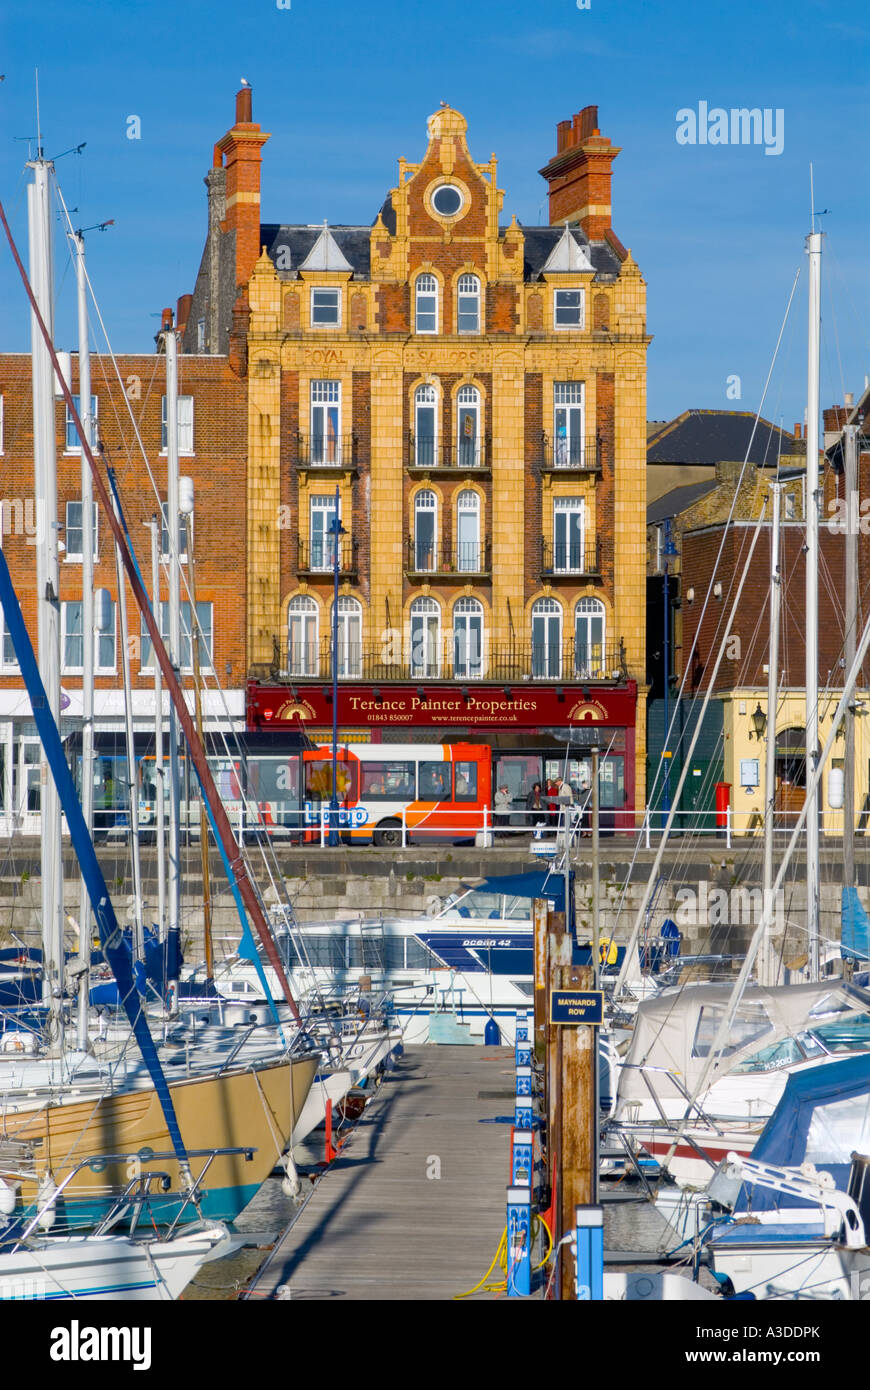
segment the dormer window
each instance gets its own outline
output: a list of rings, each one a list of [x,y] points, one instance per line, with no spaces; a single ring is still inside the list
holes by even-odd
[[[459,333],[478,333],[480,329],[480,282],[477,276],[472,274],[463,274],[459,279],[457,289],[457,328]]]
[[[339,287],[333,288],[312,288],[311,295],[311,323],[312,327],[340,326],[341,318],[341,291]]]
[[[417,333],[438,333],[438,282],[432,274],[423,274],[417,277],[415,288],[415,325]]]
[[[563,289],[554,291],[554,325],[556,329],[582,329],[584,317],[584,293],[582,289]]]

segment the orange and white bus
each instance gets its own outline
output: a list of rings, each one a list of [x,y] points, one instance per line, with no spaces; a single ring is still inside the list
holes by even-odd
[[[467,839],[492,826],[491,749],[485,745],[459,744],[376,744],[337,748],[338,830],[343,841],[397,847],[413,838]],[[332,796],[333,759],[331,746],[302,753],[302,806],[306,841],[320,840],[323,826],[329,827],[329,809]]]

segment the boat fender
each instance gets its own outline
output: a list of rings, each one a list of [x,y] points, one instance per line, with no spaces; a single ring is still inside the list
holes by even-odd
[[[39,1211],[38,1224],[42,1230],[49,1231],[55,1223],[57,1214],[55,1205],[52,1200],[57,1191],[57,1186],[50,1171],[47,1171],[40,1180],[37,1192],[37,1206],[46,1209]]]
[[[617,962],[618,952],[616,944],[611,938],[602,938],[599,943],[599,948],[600,964],[613,965]]]
[[[16,1204],[16,1190],[14,1186],[1,1178],[0,1179],[0,1217],[5,1218],[11,1215],[15,1208]]]

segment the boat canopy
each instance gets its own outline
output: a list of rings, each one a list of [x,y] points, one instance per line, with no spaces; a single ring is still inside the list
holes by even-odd
[[[776,1166],[797,1167],[807,1162],[831,1174],[839,1190],[847,1190],[852,1153],[870,1154],[870,1054],[863,1054],[802,1068],[789,1076],[784,1092],[758,1140],[751,1158]],[[800,1205],[814,1206],[758,1185],[750,1188],[750,1203],[745,1184],[736,1208],[745,1209],[751,1203],[752,1210],[769,1210]]]
[[[554,910],[560,912],[564,911],[565,895],[565,882],[563,874],[546,871],[531,871],[521,874],[496,876],[488,878],[474,885],[475,891],[482,893],[528,898],[546,898],[554,904]]]
[[[693,1092],[705,1066],[732,992],[731,984],[689,983],[681,989],[669,989],[638,1006],[632,1040],[620,1074],[619,1103],[650,1099],[650,1086],[662,1100]],[[770,988],[750,987],[745,990],[733,1022],[729,1041],[717,1062],[710,1081],[730,1072],[763,1048],[808,1030],[838,1014],[861,1012],[870,1015],[870,993],[840,980]],[[680,1084],[668,1078],[670,1072]]]

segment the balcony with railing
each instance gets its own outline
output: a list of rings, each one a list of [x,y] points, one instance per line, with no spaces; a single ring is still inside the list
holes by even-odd
[[[437,473],[454,474],[458,471],[488,472],[490,468],[490,436],[465,438],[458,441],[446,440],[429,436],[420,436],[410,432],[407,439],[406,460],[410,473]]]
[[[297,563],[296,570],[298,575],[333,575],[335,558],[335,542],[332,536],[327,535],[311,541],[297,540]],[[357,574],[357,542],[349,538],[341,538],[339,545],[339,575],[349,577]]]
[[[409,539],[407,543],[406,562],[406,572],[409,577],[456,576],[480,576],[491,573],[490,542],[457,542],[452,546],[444,546],[437,542]]]
[[[468,633],[445,631],[438,640],[430,633],[405,635],[395,631],[386,633],[381,642],[367,643],[339,639],[337,679],[378,682],[439,681],[458,682],[485,681],[511,686],[534,682],[554,682],[615,683],[630,679],[624,642],[610,645],[566,642],[494,644],[484,640],[482,647]],[[274,657],[267,674],[273,679],[328,681],[332,679],[332,643],[327,637],[317,642],[292,642],[288,645],[274,639]]]
[[[357,438],[354,434],[340,435],[304,435],[300,433],[297,435],[296,454],[296,467],[301,470],[333,471],[337,472],[357,471]]]
[[[540,451],[540,461],[542,470],[547,471],[584,473],[596,473],[601,471],[604,445],[601,435],[585,436],[569,436],[556,438],[543,434],[541,438]]]
[[[601,572],[600,541],[585,545],[580,541],[556,542],[543,539],[541,543],[541,575],[551,577],[567,576],[574,577],[599,577]]]

